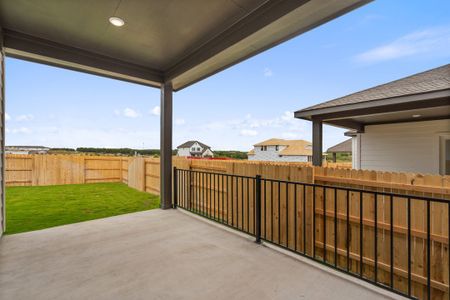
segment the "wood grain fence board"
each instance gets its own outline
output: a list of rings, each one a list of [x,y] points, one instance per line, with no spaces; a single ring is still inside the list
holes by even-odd
[[[77,184],[95,182],[121,182],[121,157],[88,157],[80,155],[7,155],[6,158],[7,169],[6,170],[7,186],[20,185],[35,186],[46,185]]]

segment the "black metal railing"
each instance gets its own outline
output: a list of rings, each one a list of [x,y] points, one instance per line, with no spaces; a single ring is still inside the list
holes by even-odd
[[[448,289],[450,264],[448,234],[450,230],[450,202],[444,199],[341,187],[263,178],[259,174],[255,177],[179,169],[174,168],[174,207],[179,207],[243,232],[255,237],[256,242],[264,241],[309,258],[335,269],[406,297],[426,299],[449,297]],[[441,228],[432,233],[431,224],[431,209],[436,217],[442,218],[440,225],[445,222],[445,231]],[[413,217],[416,223],[412,227]]]

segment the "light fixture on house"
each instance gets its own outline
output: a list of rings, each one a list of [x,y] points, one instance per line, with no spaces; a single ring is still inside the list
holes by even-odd
[[[422,116],[419,114],[415,114],[411,116],[414,118],[418,118]]]
[[[120,27],[124,25],[125,24],[124,20],[118,17],[117,17],[114,16],[109,18],[109,22],[113,25],[117,27]]]

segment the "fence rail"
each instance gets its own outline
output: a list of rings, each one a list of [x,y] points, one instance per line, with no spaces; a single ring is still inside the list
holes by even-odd
[[[105,156],[62,155],[16,155],[6,155],[6,167],[5,172],[6,186],[30,186],[51,185],[92,183],[105,182],[127,182],[127,174],[124,170],[128,171],[128,158]]]
[[[375,191],[267,178],[258,175],[250,176],[204,171],[198,171],[174,168],[174,205],[251,235],[255,237],[257,241],[262,240],[309,258],[348,274],[407,297],[423,299],[449,299],[449,230],[450,202],[445,199],[380,191]]]

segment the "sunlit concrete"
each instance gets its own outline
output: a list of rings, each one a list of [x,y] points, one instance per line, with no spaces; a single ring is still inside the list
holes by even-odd
[[[158,210],[160,209],[108,218],[4,237],[0,242],[0,299],[193,299],[386,299],[386,296],[264,246],[255,244],[249,239],[223,229],[176,210]]]

